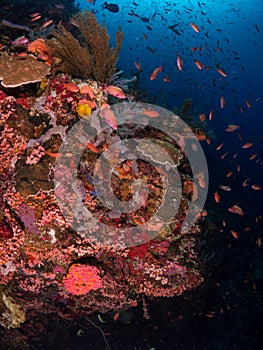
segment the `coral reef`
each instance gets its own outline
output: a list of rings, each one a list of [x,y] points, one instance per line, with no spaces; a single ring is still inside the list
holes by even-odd
[[[66,134],[68,127],[78,121],[77,107],[84,95],[87,101],[99,103],[104,93],[96,90],[96,84],[78,82],[74,82],[64,75],[58,75],[50,81],[44,95],[36,98],[28,109],[21,109],[15,98],[2,94],[1,103],[2,135],[1,145],[6,151],[1,156],[2,177],[1,192],[2,196],[0,244],[0,283],[3,287],[8,284],[10,296],[15,300],[21,302],[26,317],[33,310],[44,313],[58,313],[62,316],[73,317],[74,313],[85,314],[96,311],[107,312],[111,310],[118,311],[137,304],[143,296],[154,297],[169,297],[180,294],[199,285],[202,280],[198,258],[199,226],[194,226],[187,235],[181,235],[179,230],[185,214],[192,191],[191,181],[186,171],[182,179],[188,186],[184,196],[184,201],[178,217],[160,236],[136,247],[122,247],[115,245],[109,240],[107,245],[101,246],[87,236],[78,234],[64,218],[56,200],[53,181],[54,162],[58,156],[59,147]],[[96,145],[88,144],[80,161],[79,178],[84,184],[84,203],[90,210],[97,211],[103,221],[109,225],[122,225],[123,218],[110,218],[95,196],[90,171],[93,167],[98,153],[102,152],[107,145],[100,142]],[[128,218],[129,225],[137,225],[153,214],[160,203],[159,197],[162,193],[160,174],[151,166],[144,162],[138,162],[138,175],[147,177],[151,187],[146,205]],[[118,174],[113,176],[113,185],[116,195],[125,201],[133,194],[130,185],[135,175],[131,163],[127,162],[115,168]],[[171,155],[177,163],[183,159],[178,148],[161,139],[161,135],[154,133],[151,135],[159,145],[168,145]],[[150,135],[148,130],[139,130],[140,137]],[[119,129],[120,134],[132,134],[134,130],[125,130]],[[147,150],[139,149],[143,154],[147,156]],[[67,168],[62,175],[67,178]],[[24,111],[25,117],[19,118]]]
[[[109,47],[109,37],[105,28],[98,23],[94,14],[87,11],[84,14],[80,13],[75,16],[73,20],[80,32],[80,40],[77,39],[68,31],[62,25],[58,25],[58,28],[52,33],[56,39],[47,41],[48,45],[54,50],[52,54],[62,60],[59,69],[63,71],[79,77],[90,79],[102,83],[108,83],[111,77],[116,70],[116,65],[123,38],[123,32],[119,29],[116,34],[116,48]]]
[[[60,24],[54,35],[56,39],[47,41],[38,38],[27,46],[29,50],[48,63],[57,61],[52,59],[58,57],[63,61],[61,67],[66,73],[59,73],[55,70],[47,77],[50,67],[29,54],[22,59],[6,53],[1,56],[0,62],[3,86],[16,87],[42,79],[39,90],[31,94],[20,93],[18,88],[13,97],[11,88],[0,92],[0,286],[2,293],[2,308],[6,314],[0,321],[5,328],[17,327],[33,313],[51,314],[55,313],[61,317],[72,318],[76,315],[86,315],[97,311],[104,313],[111,311],[117,312],[136,305],[145,298],[168,297],[178,295],[199,285],[203,279],[199,257],[199,244],[201,232],[199,221],[185,234],[181,234],[180,229],[192,198],[196,193],[187,162],[181,148],[157,130],[134,126],[131,120],[118,128],[117,121],[122,120],[132,111],[132,102],[121,105],[116,116],[110,106],[112,100],[126,99],[128,95],[118,86],[111,85],[111,78],[120,74],[114,74],[123,32],[117,31],[115,49],[109,47],[109,38],[105,29],[98,24],[93,14],[86,12],[75,17],[80,33],[81,40],[76,39]],[[98,198],[94,184],[93,170],[100,155],[110,148],[110,132],[116,142],[127,137],[153,138],[156,146],[136,145],[137,150],[144,160],[138,160],[136,167],[130,159],[116,165],[112,177],[113,193],[123,202],[128,201],[133,195],[132,183],[143,178],[149,185],[148,197],[142,207],[131,213],[111,216]],[[162,160],[154,150],[157,146],[165,148],[176,166],[180,165],[183,188],[180,207],[176,216],[155,238],[149,238],[148,232],[142,232],[144,243],[127,244],[125,228],[136,227],[148,221],[161,204],[165,191],[162,185],[162,177],[167,175],[165,170],[161,173],[146,160],[162,164]],[[66,152],[68,167],[56,169],[62,176],[62,180],[70,184],[67,194],[54,185],[55,164],[62,156],[60,147],[74,125],[79,125],[82,117],[99,134],[86,144],[79,161],[76,181],[72,181],[70,170],[75,166],[73,152]],[[107,228],[98,232],[97,241],[90,235],[76,230],[59,205],[60,195],[75,205],[79,198],[73,190],[81,186],[81,203],[93,213]],[[151,110],[142,110],[142,117],[156,117]],[[108,228],[122,228],[122,232],[108,235]],[[116,154],[108,155],[107,165],[112,165]],[[81,136],[74,144],[77,150],[82,144]],[[96,123],[89,114],[93,111],[98,118]],[[102,126],[106,126],[106,132],[100,132]],[[47,60],[38,54],[47,54]],[[170,168],[170,162],[163,164]],[[78,206],[72,212],[77,214]],[[99,243],[104,238],[104,244]],[[78,215],[73,219],[79,220]]]

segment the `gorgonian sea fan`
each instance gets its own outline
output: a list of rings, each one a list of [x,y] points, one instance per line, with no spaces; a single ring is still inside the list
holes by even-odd
[[[102,287],[102,280],[99,274],[99,270],[95,266],[91,266],[80,264],[73,264],[70,268],[67,275],[63,278],[63,282],[66,290],[70,293],[77,295],[84,295],[88,293],[92,290],[96,290]]]

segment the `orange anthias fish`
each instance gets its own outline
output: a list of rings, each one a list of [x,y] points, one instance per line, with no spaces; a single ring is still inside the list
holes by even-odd
[[[223,69],[217,68],[218,73],[224,77],[228,76],[227,75],[227,74]]]
[[[79,88],[78,85],[75,84],[71,82],[66,83],[64,85],[65,89],[66,89],[71,92],[75,93],[79,92]]]
[[[230,231],[232,235],[235,239],[238,239],[238,233],[236,231],[232,230],[230,230]]]
[[[121,99],[126,99],[126,96],[124,92],[121,88],[117,87],[118,86],[108,85],[110,86],[105,86],[103,90],[107,92],[108,94],[118,98]]]
[[[198,26],[192,22],[190,22],[190,24],[193,29],[196,33],[200,33],[200,30]]]
[[[148,116],[152,118],[156,118],[159,117],[159,112],[155,110],[147,109],[149,110],[145,109],[142,111],[143,114]]]
[[[142,72],[142,68],[140,63],[136,61],[134,62],[135,66],[139,72]]]
[[[224,185],[220,185],[220,189],[224,190],[225,191],[231,191],[231,188],[228,186]]]
[[[157,75],[161,72],[162,72],[162,65],[159,67],[155,68],[150,77],[150,80],[152,80],[156,79]]]
[[[257,190],[261,190],[262,188],[262,187],[256,184],[253,184],[251,185],[252,189]]]
[[[235,125],[229,124],[227,128],[226,129],[227,132],[231,132],[240,128],[240,126],[239,125]]]
[[[224,143],[219,144],[216,148],[216,150],[219,150],[223,147]]]
[[[118,122],[117,118],[113,112],[110,108],[105,108],[100,111],[100,116],[104,117],[108,125],[114,129],[115,130],[117,130],[118,126]]]
[[[163,80],[168,83],[172,82],[171,81],[169,74],[167,73],[165,78]]]
[[[198,69],[201,70],[203,69],[203,65],[199,60],[195,59],[194,62]]]
[[[250,184],[249,183],[250,178],[248,178],[244,180],[242,184],[242,187],[246,187]]]
[[[177,56],[177,66],[180,71],[184,70],[183,69],[183,62],[180,56]]]
[[[224,108],[226,103],[225,100],[224,96],[222,95],[220,99],[220,105],[222,109]]]
[[[214,199],[216,203],[219,203],[220,201],[220,196],[218,192],[216,191],[214,194]]]
[[[236,214],[241,216],[241,217],[245,215],[243,209],[238,206],[239,205],[235,205],[229,208],[228,209],[229,212]]]
[[[95,153],[99,153],[99,151],[96,146],[91,143],[87,143],[86,146],[89,150]]]
[[[199,116],[199,120],[202,122],[204,122],[206,119],[206,115],[204,114],[200,114]]]
[[[88,85],[82,85],[80,88],[80,93],[85,95],[86,93],[91,99],[95,99],[95,97],[96,97],[91,89]]]
[[[53,23],[53,20],[51,19],[46,21],[42,24],[41,29],[47,28],[46,27]]]
[[[249,142],[244,144],[243,143],[242,148],[246,149],[252,147],[253,145],[253,143],[251,142]]]
[[[246,101],[245,101],[248,108],[251,108],[251,103],[247,98]]]

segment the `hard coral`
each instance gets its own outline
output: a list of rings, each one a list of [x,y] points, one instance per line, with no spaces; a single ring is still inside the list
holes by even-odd
[[[2,86],[9,88],[14,88],[25,84],[38,82],[42,80],[49,72],[50,67],[46,64],[37,60],[34,56],[29,55],[25,57],[21,58],[7,55],[2,55],[0,58],[0,78]]]
[[[80,264],[75,264],[70,267],[67,276],[63,280],[66,290],[71,293],[75,295],[84,295],[88,293],[92,290],[96,290],[102,287],[102,281],[99,275],[99,270],[94,266],[88,266]]]

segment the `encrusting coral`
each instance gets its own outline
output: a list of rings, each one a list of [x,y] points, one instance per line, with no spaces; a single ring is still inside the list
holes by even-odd
[[[119,28],[116,34],[116,47],[114,48],[109,46],[109,36],[105,27],[102,26],[98,23],[94,14],[87,11],[83,14],[81,13],[75,16],[73,20],[80,32],[80,40],[76,39],[63,25],[58,25],[58,29],[52,33],[57,40],[48,40],[47,43],[53,50],[53,55],[61,60],[61,65],[59,69],[70,74],[80,77],[94,80],[103,83],[108,83],[111,77],[116,70],[116,65],[123,38],[123,33]]]
[[[84,295],[88,293],[92,290],[96,290],[102,287],[102,281],[99,275],[99,270],[94,266],[87,266],[80,264],[73,264],[70,268],[66,277],[62,278],[67,291],[75,295]]]

